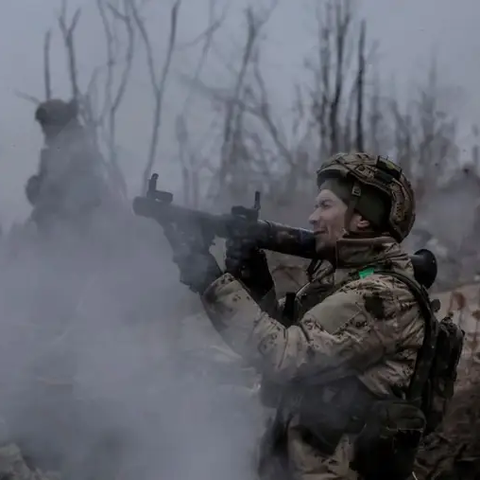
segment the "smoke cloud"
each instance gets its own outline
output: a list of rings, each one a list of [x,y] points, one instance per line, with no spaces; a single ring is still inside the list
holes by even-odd
[[[187,323],[181,321],[180,305],[197,300],[178,281],[178,272],[170,259],[170,253],[158,225],[128,214],[109,216],[99,213],[91,230],[83,232],[60,230],[47,239],[26,230],[6,238],[2,247],[0,278],[0,352],[1,414],[7,429],[2,442],[16,441],[30,461],[44,470],[60,470],[63,477],[71,479],[110,478],[248,479],[253,477],[253,451],[262,425],[260,410],[247,392],[232,386],[236,379],[251,380],[241,365],[222,353],[228,361],[214,362],[212,344],[222,345],[202,315],[192,316]]]

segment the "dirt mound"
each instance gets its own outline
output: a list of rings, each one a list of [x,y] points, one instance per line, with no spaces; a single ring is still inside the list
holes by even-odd
[[[476,368],[467,370],[458,383],[458,387],[442,428],[427,437],[418,455],[416,472],[418,480],[480,480],[480,367],[476,365]]]

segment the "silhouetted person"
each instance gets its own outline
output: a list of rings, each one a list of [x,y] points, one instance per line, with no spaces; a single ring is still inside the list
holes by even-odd
[[[33,208],[31,219],[38,225],[44,227],[58,220],[81,221],[89,217],[90,213],[102,203],[102,198],[107,194],[108,188],[102,174],[101,156],[78,119],[78,109],[75,101],[66,102],[58,99],[51,99],[40,104],[35,113],[35,119],[41,126],[45,142],[40,155],[38,172],[28,179],[25,189],[26,196]]]

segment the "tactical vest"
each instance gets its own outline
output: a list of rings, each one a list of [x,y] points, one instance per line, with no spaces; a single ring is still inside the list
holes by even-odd
[[[357,377],[339,380],[331,379],[326,386],[324,382],[320,385],[317,379],[294,381],[287,387],[281,386],[269,381],[263,380],[261,388],[261,399],[263,404],[270,407],[276,407],[282,410],[280,414],[284,423],[290,414],[301,412],[301,421],[309,426],[308,431],[316,431],[311,441],[315,438],[324,437],[323,451],[333,451],[339,438],[346,430],[357,431],[361,426],[359,420],[364,414],[375,398]],[[333,286],[333,278],[334,268],[330,265],[313,265],[324,270],[312,280],[314,270],[311,264],[308,273],[310,281],[297,292],[290,292],[286,294],[283,309],[278,320],[287,328],[303,317],[305,313],[346,284],[358,278],[358,273],[354,271],[341,283]],[[326,407],[335,406],[331,410]]]
[[[286,327],[293,324],[310,309],[350,281],[373,273],[392,276],[406,285],[415,297],[425,322],[425,334],[405,400],[399,399],[386,399],[385,418],[390,418],[396,411],[400,416],[411,415],[408,435],[408,439],[380,434],[378,420],[370,418],[373,428],[369,428],[368,416],[372,414],[372,405],[376,404],[374,418],[383,405],[357,378],[349,378],[317,385],[315,379],[304,381],[281,391],[277,386],[277,394],[281,392],[275,432],[281,435],[288,423],[289,414],[297,414],[305,429],[307,441],[325,453],[332,455],[343,433],[361,433],[369,437],[366,442],[358,441],[356,470],[361,472],[374,465],[381,478],[407,474],[411,471],[418,446],[421,437],[438,427],[453,394],[456,373],[463,345],[463,332],[447,318],[440,321],[436,319],[433,307],[426,290],[414,279],[402,272],[374,268],[357,272],[338,285],[325,281],[326,276],[320,277],[309,283],[296,294],[291,294],[286,299],[282,320]],[[335,392],[329,402],[322,402],[321,398],[330,389]],[[396,454],[394,445],[402,441],[406,442]],[[383,442],[380,449],[371,447],[381,438]],[[265,390],[272,389],[271,383]]]
[[[334,270],[333,266],[327,263],[323,267],[323,271],[313,279],[313,276],[317,268],[322,268],[322,264],[318,264],[313,261],[308,268],[307,273],[309,280],[307,284],[302,287],[296,292],[288,292],[285,296],[285,301],[280,320],[283,325],[288,327],[303,317],[304,314],[316,305],[322,302],[327,297],[333,293],[336,288],[333,284],[333,276]]]

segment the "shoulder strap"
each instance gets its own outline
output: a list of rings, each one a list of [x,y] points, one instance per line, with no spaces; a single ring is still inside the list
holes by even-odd
[[[420,407],[422,403],[422,399],[424,388],[428,380],[429,374],[435,353],[435,342],[438,332],[438,325],[429,298],[428,293],[416,280],[405,274],[391,270],[379,270],[371,268],[357,272],[361,279],[373,274],[387,275],[395,278],[404,283],[410,289],[419,305],[425,324],[424,340],[417,357],[414,373],[407,394],[407,399]],[[354,279],[348,279],[330,290],[326,296],[330,296]],[[314,381],[308,383],[312,385],[318,384],[318,382]]]
[[[407,395],[408,399],[414,403],[420,406],[422,402],[422,395],[429,376],[430,369],[435,355],[435,342],[438,332],[438,326],[430,301],[427,291],[412,278],[406,274],[391,270],[374,270],[376,274],[388,275],[397,279],[405,284],[413,294],[420,307],[421,313],[425,323],[425,330],[423,343],[418,354],[414,372]]]

